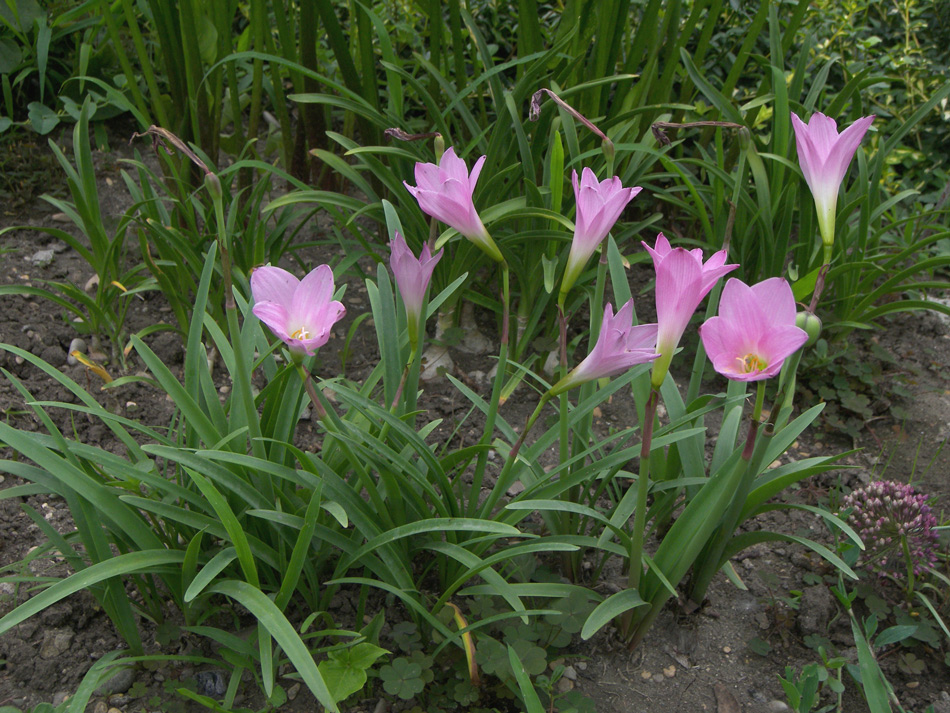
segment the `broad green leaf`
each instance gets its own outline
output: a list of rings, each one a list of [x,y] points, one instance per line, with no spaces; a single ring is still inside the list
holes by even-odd
[[[257,619],[259,623],[278,643],[312,693],[323,706],[335,712],[339,710],[306,645],[284,615],[268,597],[258,589],[245,582],[229,580],[214,584],[208,591],[219,593],[234,599],[251,612]]]
[[[648,605],[641,597],[638,591],[634,589],[624,589],[609,597],[598,605],[591,613],[584,625],[580,635],[583,640],[589,639],[607,623],[630,610]]]
[[[362,643],[342,650],[332,651],[328,654],[328,660],[321,662],[318,667],[335,701],[342,701],[363,688],[367,679],[367,670],[381,657],[390,652],[370,643]]]

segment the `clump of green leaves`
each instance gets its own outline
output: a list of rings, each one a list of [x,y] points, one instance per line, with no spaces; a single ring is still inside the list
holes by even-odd
[[[872,420],[886,415],[900,422],[909,416],[902,400],[911,396],[905,382],[916,374],[917,367],[908,363],[899,363],[892,354],[872,341],[860,340],[859,345],[849,341],[843,344],[819,339],[815,346],[814,354],[808,357],[800,376],[803,398],[826,402],[822,418],[828,430],[846,434],[856,440]]]

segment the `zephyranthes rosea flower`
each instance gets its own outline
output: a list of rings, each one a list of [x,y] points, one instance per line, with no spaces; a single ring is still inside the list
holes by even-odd
[[[453,147],[449,147],[442,156],[438,165],[430,163],[416,163],[415,170],[416,187],[403,182],[407,189],[417,200],[422,211],[453,228],[480,247],[489,257],[498,262],[504,261],[501,253],[482,223],[473,203],[473,193],[486,156],[479,157],[470,174],[464,161],[456,156]]]
[[[643,188],[637,187],[624,188],[619,178],[615,176],[600,182],[590,168],[584,167],[579,184],[576,170],[571,173],[576,202],[575,232],[560,289],[562,299],[570,290],[585,267],[586,263],[616,222],[625,207]]]
[[[320,265],[301,280],[280,267],[266,266],[254,269],[250,281],[254,305],[252,311],[274,334],[288,345],[292,352],[311,355],[328,341],[331,328],[345,313],[345,308],[341,303],[332,299],[334,288],[333,272],[328,265]]]
[[[835,120],[821,113],[812,114],[807,125],[793,112],[791,118],[796,137],[796,144],[801,170],[814,198],[822,240],[825,247],[825,262],[829,262],[834,238],[837,198],[840,185],[844,178],[850,163],[860,143],[875,117],[869,116],[859,119],[839,134]]]
[[[415,257],[402,235],[397,230],[390,244],[391,250],[391,260],[390,265],[406,309],[410,345],[413,350],[417,349],[420,324],[423,322],[422,311],[424,299],[433,271],[443,254],[443,250],[432,256],[428,244],[424,244],[419,259]]]
[[[700,327],[700,334],[705,350],[716,371],[730,379],[740,381],[758,381],[778,374],[784,361],[806,343],[808,336],[804,330],[796,326],[796,306],[791,287],[783,278],[774,277],[750,287],[738,279],[729,279],[723,290],[719,307],[719,316],[711,318]]]
[[[606,305],[600,332],[596,344],[588,356],[576,367],[551,388],[550,395],[555,396],[583,383],[617,374],[634,365],[651,361],[657,357],[655,348],[657,332],[657,324],[633,325],[633,302],[631,298],[615,316],[610,303]]]
[[[725,264],[726,250],[715,252],[704,264],[701,249],[672,248],[665,236],[660,233],[653,248],[643,243],[653,260],[656,274],[656,301],[658,332],[656,349],[660,356],[654,363],[652,383],[656,389],[662,385],[677,346],[693,314],[701,301],[723,275],[737,268],[738,264]]]

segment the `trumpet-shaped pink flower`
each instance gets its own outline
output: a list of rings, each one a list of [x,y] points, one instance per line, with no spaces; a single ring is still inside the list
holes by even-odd
[[[576,170],[571,173],[576,202],[576,212],[575,231],[560,290],[562,296],[566,295],[574,284],[591,256],[614,225],[625,207],[642,189],[641,187],[624,188],[619,177],[613,177],[599,182],[591,168],[584,167],[579,184]]]
[[[633,301],[631,298],[615,316],[611,304],[606,305],[600,332],[596,344],[588,356],[576,367],[551,388],[551,395],[555,396],[586,382],[615,375],[634,365],[648,362],[657,358],[655,347],[657,332],[657,324],[633,325]]]
[[[807,125],[793,112],[791,118],[796,137],[796,145],[801,169],[815,201],[821,235],[826,249],[826,262],[829,257],[834,238],[836,204],[839,188],[854,154],[875,117],[869,116],[859,119],[839,134],[835,120],[821,113],[812,114]]]
[[[785,359],[804,345],[808,339],[807,333],[796,325],[796,306],[791,287],[783,278],[770,278],[751,287],[736,279],[730,279],[725,285],[720,302],[719,316],[708,319],[700,328],[700,335],[707,353],[716,371],[730,379],[740,381],[757,381],[772,377],[778,373]]]
[[[419,326],[422,322],[422,309],[425,296],[433,271],[443,254],[443,250],[432,256],[428,244],[423,245],[420,257],[416,258],[401,234],[397,230],[391,244],[391,260],[390,264],[406,309],[410,344],[414,350],[418,345]]]
[[[702,249],[673,248],[661,232],[653,248],[643,243],[653,260],[656,274],[656,303],[658,327],[657,350],[660,357],[654,364],[652,383],[658,389],[665,377],[677,346],[693,314],[703,299],[722,276],[737,268],[738,264],[725,264],[726,250],[715,252],[704,264]]]
[[[415,168],[416,187],[403,182],[407,189],[417,200],[422,211],[453,228],[480,247],[489,257],[498,262],[504,261],[501,253],[482,223],[473,203],[473,193],[486,156],[479,157],[470,174],[464,161],[456,156],[453,147],[448,147],[437,164],[417,162]]]
[[[320,265],[301,280],[279,267],[265,266],[253,271],[250,282],[254,304],[252,311],[274,334],[288,345],[292,352],[311,355],[328,341],[331,328],[345,313],[345,308],[340,302],[332,300],[334,289],[333,273],[329,265]]]

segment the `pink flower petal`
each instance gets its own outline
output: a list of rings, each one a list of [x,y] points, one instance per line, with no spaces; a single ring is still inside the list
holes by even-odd
[[[333,324],[343,316],[345,309],[341,303],[331,300],[334,289],[332,270],[326,265],[320,265],[299,282],[286,271],[271,267],[259,268],[252,276],[251,285],[254,304],[252,311],[279,338],[293,351],[311,354],[328,340]],[[264,297],[277,297],[280,301],[271,301]],[[288,295],[288,286],[295,282],[292,290]]]
[[[254,315],[270,328],[273,333],[279,338],[284,341],[289,340],[289,335],[286,330],[287,322],[287,310],[280,304],[273,302],[258,302],[253,306],[252,311]]]
[[[705,350],[716,371],[730,379],[741,381],[757,381],[772,377],[779,373],[785,359],[803,346],[808,338],[807,334],[796,326],[795,302],[790,286],[782,278],[771,278],[751,287],[735,279],[730,279],[724,287],[720,303],[719,316],[708,319],[700,328],[700,334]]]
[[[794,324],[797,312],[793,294],[790,286],[786,280],[778,277],[774,277],[765,280],[751,287],[754,298],[764,314],[772,321],[777,323]]]
[[[252,272],[250,280],[253,294],[257,302],[274,302],[280,304],[289,309],[293,295],[300,281],[292,274],[278,267],[268,265],[257,268]]]
[[[294,295],[288,314],[290,322],[299,322],[303,324],[311,324],[317,322],[315,318],[320,314],[332,297],[334,289],[333,273],[329,265],[320,265],[309,273],[301,282]]]
[[[487,157],[484,155],[477,159],[468,178],[468,183],[470,195],[473,195],[480,174]],[[464,166],[464,161],[462,165]]]

